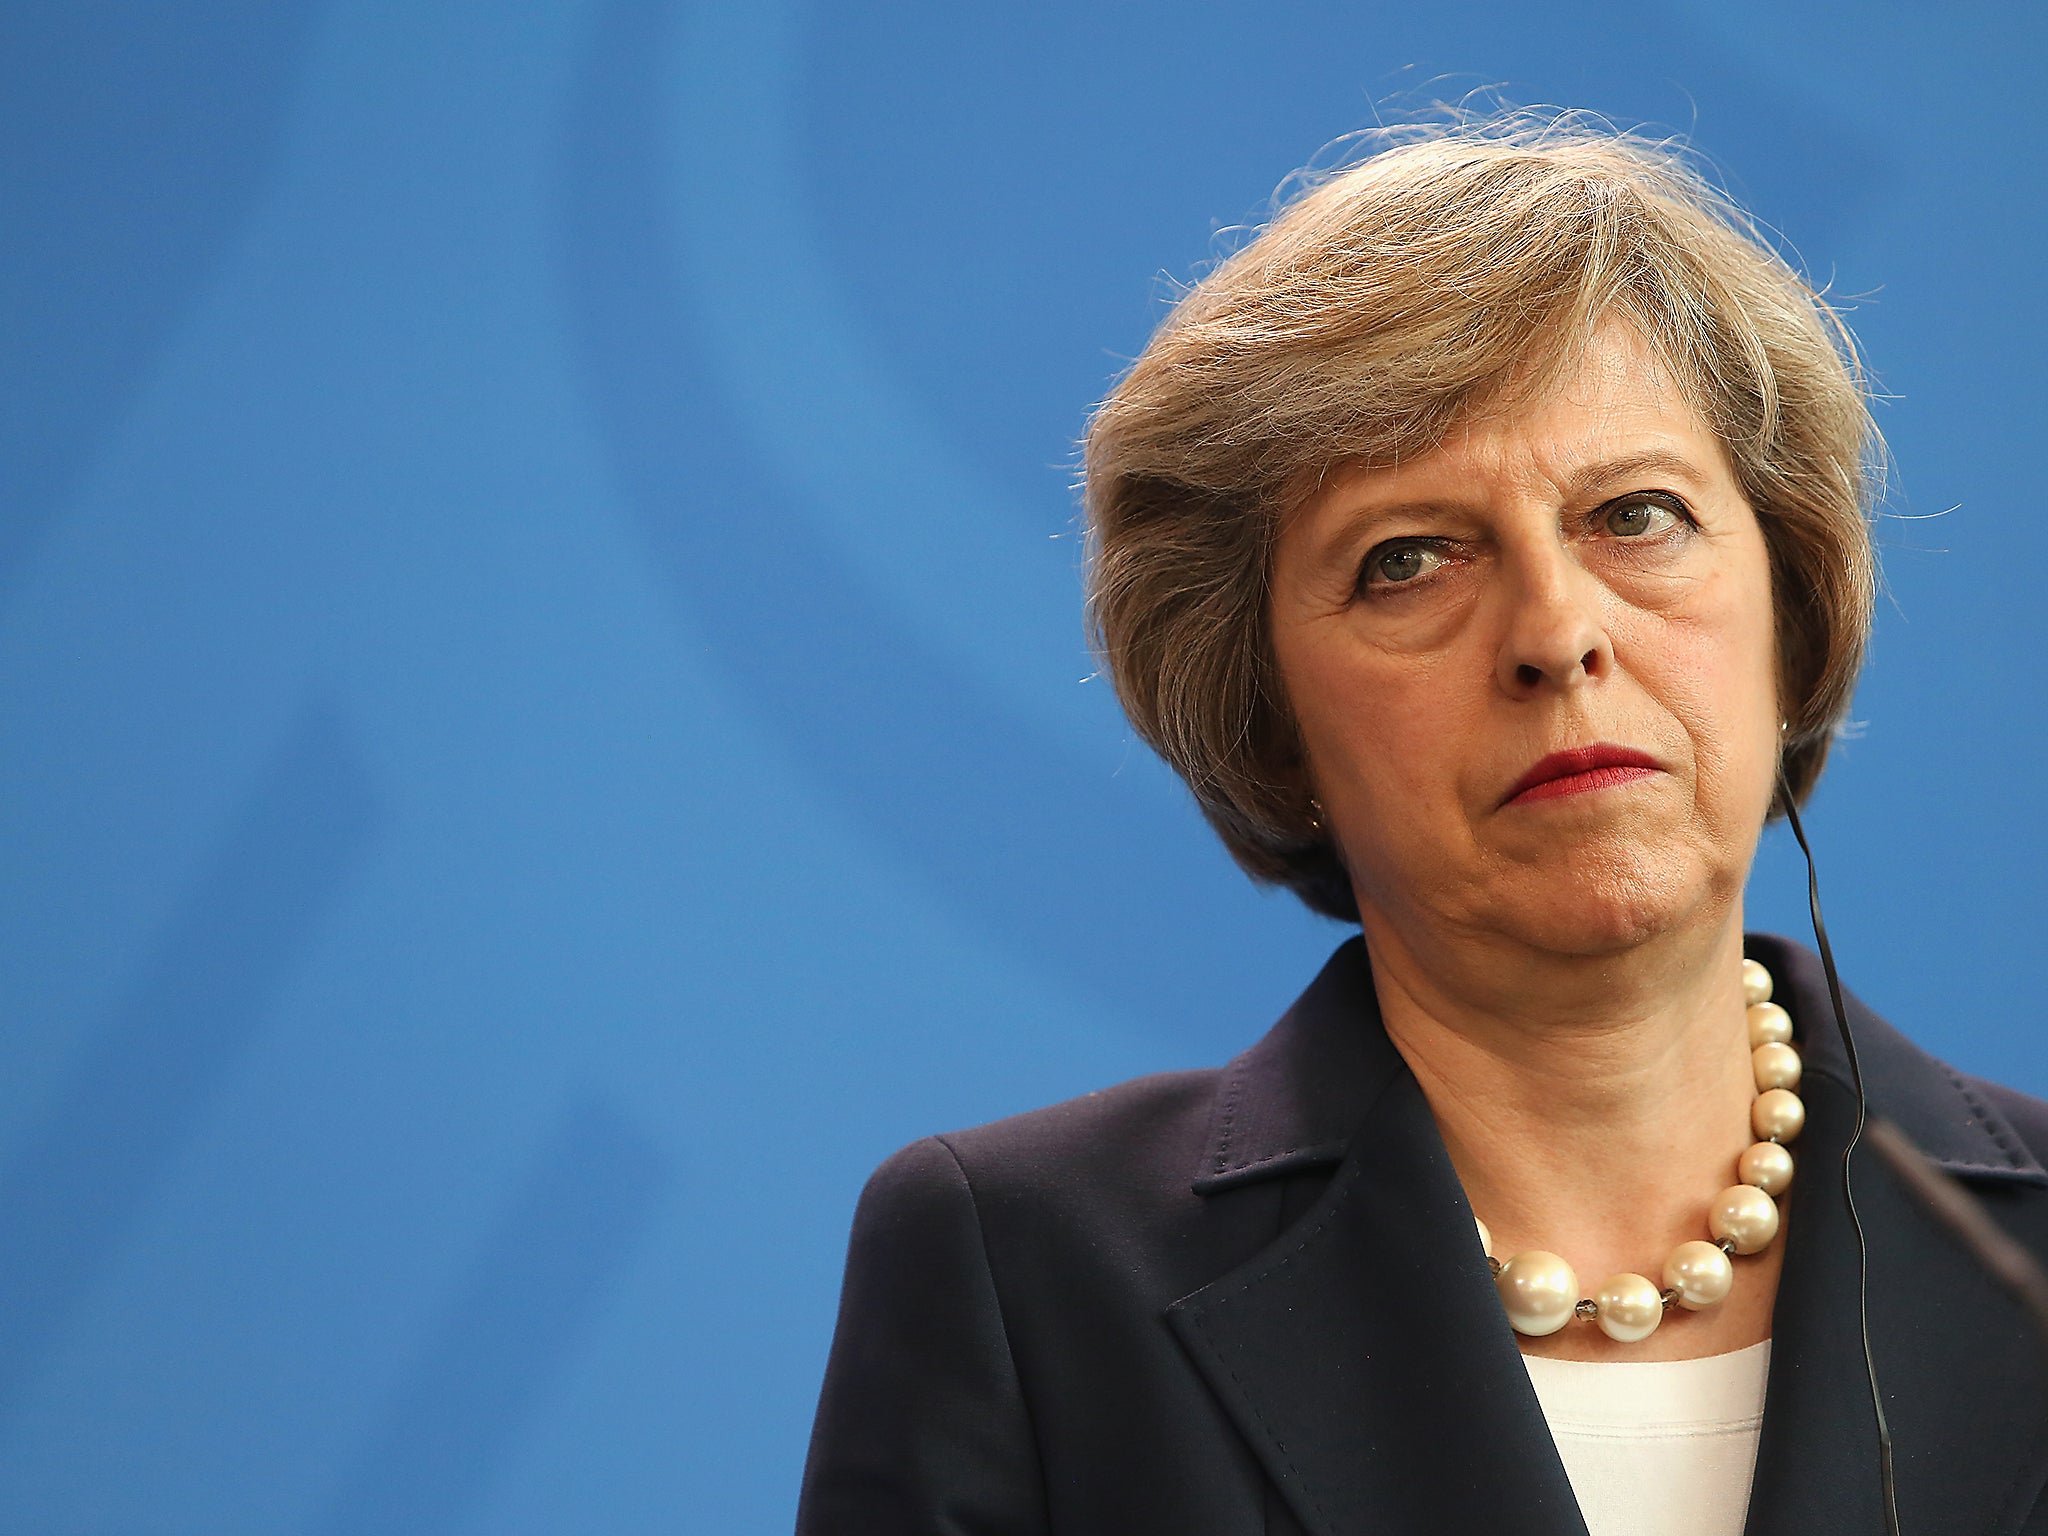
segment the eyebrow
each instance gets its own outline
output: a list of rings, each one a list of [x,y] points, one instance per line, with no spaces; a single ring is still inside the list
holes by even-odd
[[[1646,474],[1665,473],[1697,480],[1702,472],[1700,467],[1684,455],[1668,449],[1649,449],[1588,465],[1571,476],[1566,485],[1567,497],[1574,501],[1585,498],[1601,485]]]
[[[1668,448],[1652,448],[1591,463],[1570,474],[1563,486],[1566,501],[1577,502],[1590,498],[1599,488],[1643,475],[1671,474],[1698,483],[1704,471],[1690,457]],[[1457,499],[1425,498],[1356,506],[1344,510],[1340,524],[1326,544],[1318,563],[1338,557],[1363,528],[1404,516],[1434,515],[1459,509]]]

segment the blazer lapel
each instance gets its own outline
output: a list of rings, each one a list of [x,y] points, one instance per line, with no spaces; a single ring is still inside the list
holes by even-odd
[[[1274,1033],[1228,1069],[1196,1187],[1206,1193],[1255,1177],[1342,1159],[1322,1196],[1269,1250],[1167,1309],[1171,1325],[1305,1528],[1317,1536],[1355,1536],[1383,1530],[1513,1530],[1520,1536],[1585,1536],[1584,1523],[1496,1298],[1467,1203],[1422,1094],[1381,1029],[1362,944],[1344,947]]]
[[[1582,1518],[1490,1282],[1468,1206],[1419,1087],[1383,1034],[1362,943],[1352,939],[1269,1035],[1226,1068],[1194,1186],[1205,1195],[1272,1176],[1335,1168],[1314,1204],[1253,1260],[1170,1306],[1168,1322],[1302,1524],[1313,1536],[1361,1536],[1364,1532],[1513,1530],[1519,1536],[1585,1536]],[[2048,1482],[2048,1369],[2023,1313],[1901,1191],[1873,1155],[1857,1155],[1854,1188],[1870,1251],[1870,1327],[1894,1442],[1901,1523],[1909,1534],[2016,1532]],[[1772,1362],[1746,1536],[1882,1532],[1875,1437],[1858,1320],[1855,1243],[1838,1176],[1855,1105],[1817,958],[1782,939],[1752,937],[1748,951],[1771,969],[1799,1031],[1808,1119],[1787,1218],[1785,1262],[1774,1316]],[[1896,1121],[1938,1163],[1965,1180],[2036,1254],[2048,1254],[2048,1174],[1983,1095],[1849,998],[1872,1111]]]
[[[1875,1360],[1895,1449],[1895,1478],[1902,1528],[1910,1532],[1981,1533],[2016,1531],[2048,1479],[2048,1374],[2042,1368],[2042,1345],[2016,1303],[1915,1206],[1874,1155],[1859,1152],[1854,1160],[1854,1192],[1869,1248],[1869,1310]],[[1841,1156],[1853,1121],[1854,1099],[1818,960],[1784,941],[1758,938],[1749,949],[1771,969],[1798,1027],[1809,1125],[1794,1148],[1800,1167],[1788,1211],[1785,1264],[1774,1314],[1772,1363],[1746,1536],[1882,1531],[1875,1427],[1858,1318],[1855,1239],[1840,1180]],[[1893,1119],[1937,1162],[1964,1179],[2037,1254],[2048,1251],[2048,1175],[1985,1098],[1852,998],[1847,1000],[1872,1112]]]

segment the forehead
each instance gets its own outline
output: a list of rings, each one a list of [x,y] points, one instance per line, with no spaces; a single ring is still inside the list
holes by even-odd
[[[1659,468],[1688,472],[1694,480],[1732,479],[1733,470],[1724,445],[1699,415],[1660,354],[1628,323],[1610,320],[1568,355],[1548,357],[1512,376],[1486,402],[1469,411],[1433,448],[1397,464],[1343,465],[1326,475],[1301,505],[1303,512],[1322,505],[1438,497],[1482,483],[1555,490],[1575,486],[1603,466]]]

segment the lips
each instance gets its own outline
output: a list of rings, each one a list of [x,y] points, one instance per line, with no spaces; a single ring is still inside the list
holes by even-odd
[[[1612,787],[1662,770],[1657,760],[1642,751],[1608,744],[1597,745],[1552,753],[1536,763],[1511,787],[1502,804],[1524,804]]]

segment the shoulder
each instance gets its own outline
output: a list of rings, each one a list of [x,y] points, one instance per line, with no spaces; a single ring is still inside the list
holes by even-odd
[[[1145,1318],[1245,1258],[1275,1235],[1283,1180],[1208,1196],[1195,1189],[1221,1073],[1207,1070],[1149,1076],[985,1125],[924,1138],[895,1153],[872,1175],[855,1219],[855,1248],[868,1248],[887,1231],[891,1245],[928,1251],[945,1243],[975,1259],[1020,1314],[1077,1305],[1105,1317],[1133,1307]]]
[[[840,1313],[807,1468],[800,1531],[1047,1531],[1045,1501],[1056,1463],[1063,1503],[1103,1497],[1120,1506],[1159,1493],[1148,1471],[1099,1467],[1102,1444],[1127,1442],[1135,1426],[1183,1423],[1208,1409],[1191,1396],[1187,1362],[1161,1313],[1271,1238],[1271,1209],[1236,1191],[1208,1201],[1192,1189],[1221,1072],[1196,1070],[1145,1077],[981,1126],[921,1138],[893,1154],[872,1173],[853,1220]]]
[[[1148,1075],[990,1123],[929,1136],[907,1145],[882,1163],[870,1179],[864,1199],[913,1204],[965,1194],[975,1201],[1083,1195],[1091,1191],[1178,1186],[1188,1191],[1206,1134],[1220,1074],[1217,1068]]]

